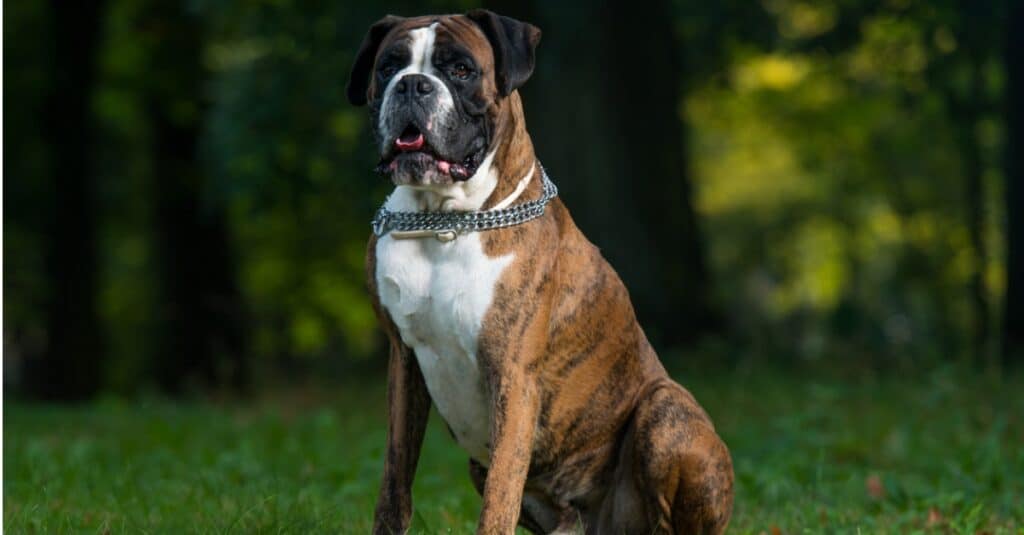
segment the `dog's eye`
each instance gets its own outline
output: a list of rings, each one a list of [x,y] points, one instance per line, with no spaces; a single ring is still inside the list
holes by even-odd
[[[378,70],[379,74],[384,78],[389,78],[394,75],[397,70],[393,65],[382,65]]]
[[[472,74],[472,70],[468,66],[463,63],[455,63],[450,69],[450,75],[454,78],[461,80],[467,80]]]

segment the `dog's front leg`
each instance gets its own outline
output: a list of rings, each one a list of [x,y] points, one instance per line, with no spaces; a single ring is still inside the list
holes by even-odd
[[[524,487],[529,468],[539,406],[538,396],[535,387],[524,372],[517,369],[495,374],[498,378],[492,385],[491,458],[484,487],[482,511],[478,527],[478,534],[513,534],[520,513]]]
[[[402,535],[408,530],[412,512],[412,485],[428,418],[431,400],[413,351],[402,343],[398,336],[392,331],[388,334],[391,339],[388,379],[389,426],[387,436],[387,447],[383,477],[376,509],[373,534]]]

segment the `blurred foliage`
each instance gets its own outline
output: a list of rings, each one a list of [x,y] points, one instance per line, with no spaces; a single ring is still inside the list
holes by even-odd
[[[969,5],[921,0],[770,0],[706,4],[676,0],[678,34],[685,45],[687,72],[678,113],[689,125],[695,187],[717,303],[727,311],[729,343],[745,349],[738,354],[788,355],[801,359],[841,358],[914,363],[921,359],[965,356],[970,350],[973,313],[968,287],[977,267],[965,217],[961,128],[949,103],[969,97],[971,68],[981,73],[980,109],[968,129],[980,146],[985,207],[983,278],[993,315],[1004,287],[1000,156],[1004,132],[997,105],[1003,97],[1004,75],[998,54],[1005,3],[992,0]],[[369,218],[390,187],[369,171],[375,162],[363,109],[354,109],[343,99],[349,64],[366,27],[383,14],[462,11],[476,2],[400,3],[190,0],[187,5],[204,20],[203,62],[212,75],[204,89],[210,105],[201,140],[203,164],[210,178],[203,202],[227,208],[244,298],[251,312],[250,335],[256,366],[266,374],[282,370],[338,370],[376,354],[382,348],[364,286],[363,261]],[[111,343],[107,387],[124,392],[144,384],[158,302],[154,290],[150,169],[162,164],[147,153],[149,130],[140,94],[147,90],[175,91],[156,76],[141,76],[154,44],[140,16],[148,0],[112,0],[107,7],[99,83],[93,105],[101,127],[99,154],[102,268],[101,313]],[[5,367],[17,375],[17,361],[45,344],[42,305],[49,291],[40,256],[43,222],[48,216],[47,150],[38,127],[47,86],[47,7],[39,1],[5,5],[5,222]],[[175,113],[197,114],[186,102]]]
[[[363,261],[368,217],[385,188],[370,173],[372,153],[365,130],[365,111],[348,107],[342,91],[360,30],[343,24],[374,17],[346,3],[323,2],[313,8],[297,9],[285,2],[251,4],[234,8],[211,1],[205,7],[214,21],[216,37],[207,49],[206,61],[215,74],[211,89],[215,105],[208,123],[205,142],[216,191],[227,199],[240,255],[241,283],[258,324],[253,336],[257,353],[304,358],[343,354],[359,358],[373,350],[375,321],[363,285]]]
[[[731,46],[729,66],[686,98],[685,111],[694,128],[699,200],[720,297],[755,346],[773,352],[796,351],[800,357],[876,358],[909,364],[931,355],[962,355],[970,350],[972,308],[967,289],[975,267],[964,211],[964,164],[957,139],[959,125],[952,119],[944,94],[962,84],[956,36],[966,24],[940,2],[885,2],[857,20],[857,39],[841,46],[826,38],[849,13],[871,2],[803,2],[777,0],[764,2],[778,29],[769,46],[739,43]],[[982,267],[990,303],[997,302],[1004,289],[1001,187],[1002,126],[996,108],[990,104],[974,125],[982,152],[984,204],[986,212],[985,239],[992,254]],[[998,100],[1002,67],[995,59],[999,44],[999,5],[986,5],[992,10],[988,49],[979,52],[990,101]]]

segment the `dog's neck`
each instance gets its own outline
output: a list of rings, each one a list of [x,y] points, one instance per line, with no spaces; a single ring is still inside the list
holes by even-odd
[[[481,209],[488,209],[504,207],[517,201],[535,200],[542,195],[542,185],[541,174],[530,137],[526,129],[525,118],[519,93],[516,91],[508,96],[499,110],[499,116],[496,125],[495,138],[503,141],[496,149],[494,165],[499,174],[494,190],[482,205]]]
[[[413,208],[418,211],[473,211],[505,208],[515,203],[540,198],[542,194],[541,172],[533,150],[532,142],[526,130],[521,102],[518,92],[513,92],[498,109],[494,138],[500,141],[487,154],[475,173],[467,180],[440,187],[398,186],[393,194],[412,201],[413,207],[404,202],[405,209]]]

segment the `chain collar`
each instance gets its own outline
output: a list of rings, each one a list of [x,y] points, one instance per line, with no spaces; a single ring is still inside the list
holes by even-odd
[[[541,167],[543,192],[541,198],[517,204],[504,209],[466,212],[415,212],[391,211],[382,206],[377,212],[371,223],[374,234],[379,237],[389,233],[396,239],[432,237],[442,242],[452,241],[459,235],[464,233],[510,227],[535,219],[543,215],[547,204],[558,194],[557,188],[549,178],[545,170]]]

